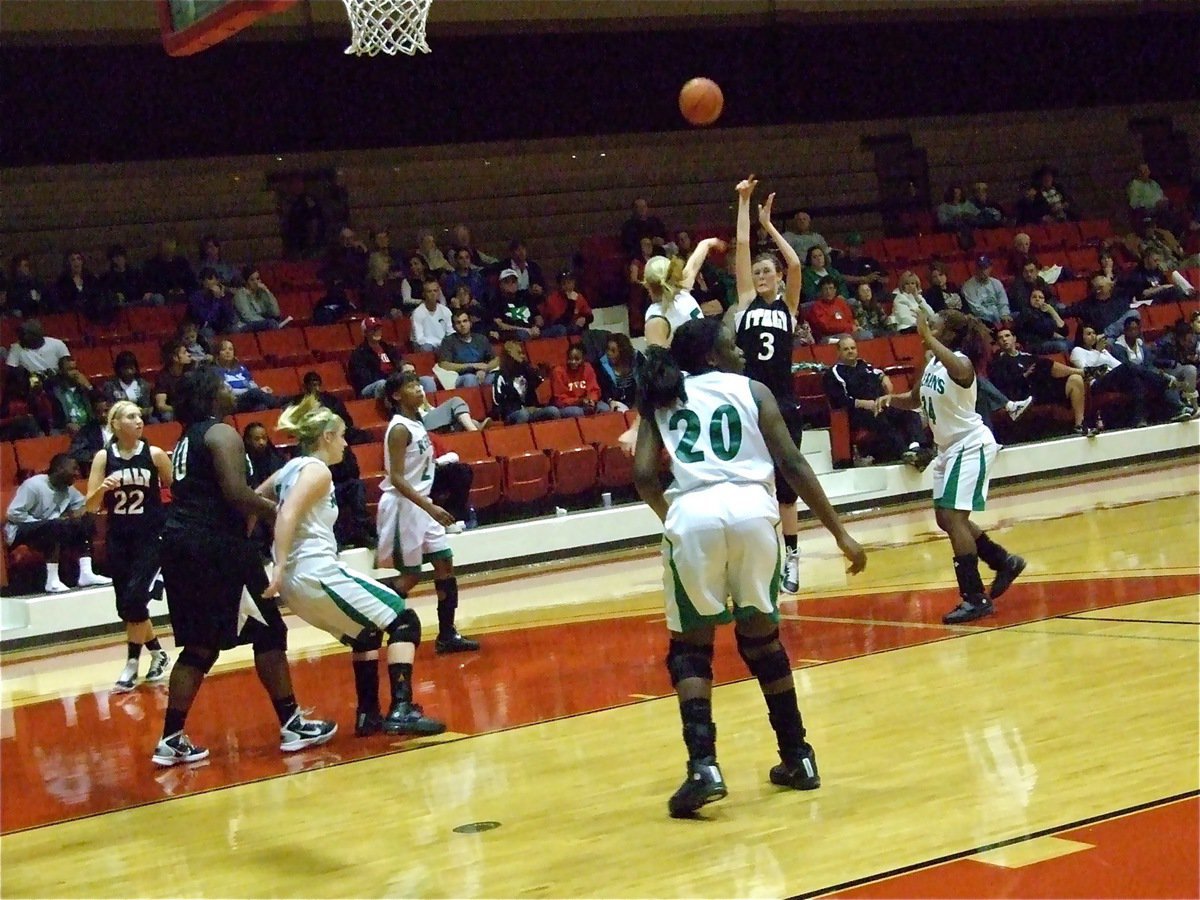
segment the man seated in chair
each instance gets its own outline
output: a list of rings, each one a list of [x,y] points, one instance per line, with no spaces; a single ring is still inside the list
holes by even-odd
[[[893,392],[891,380],[882,370],[859,358],[856,339],[845,335],[838,341],[838,362],[823,374],[823,384],[831,407],[848,411],[852,433],[861,429],[870,433],[872,446],[876,451],[871,461],[902,461],[919,469],[925,468],[933,458],[924,427],[917,413],[887,406],[877,411],[876,399]]]

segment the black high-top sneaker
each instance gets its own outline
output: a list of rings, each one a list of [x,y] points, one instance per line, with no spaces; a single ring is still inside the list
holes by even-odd
[[[724,798],[728,794],[723,778],[714,756],[688,761],[687,778],[669,800],[668,807],[670,816],[676,818],[686,818],[693,814],[705,804]]]

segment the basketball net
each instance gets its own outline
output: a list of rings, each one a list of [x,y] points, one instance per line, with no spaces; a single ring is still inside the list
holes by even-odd
[[[349,16],[352,30],[352,41],[345,54],[373,56],[381,53],[394,56],[397,52],[412,56],[417,52],[429,53],[430,49],[425,39],[426,21],[432,0],[343,0]]]

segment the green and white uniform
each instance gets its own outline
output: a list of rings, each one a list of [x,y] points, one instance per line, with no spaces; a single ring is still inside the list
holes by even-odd
[[[445,529],[423,509],[400,494],[391,481],[395,466],[402,465],[402,478],[421,496],[429,498],[432,487],[435,468],[433,447],[426,428],[421,421],[395,415],[387,426],[384,438],[384,459],[387,476],[384,481],[377,514],[377,528],[379,539],[377,549],[377,567],[382,568],[392,567],[404,572],[419,574],[423,562],[452,556]],[[410,436],[403,460],[391,460],[388,440],[395,427],[405,428]]]
[[[309,623],[344,641],[356,638],[367,628],[387,629],[405,607],[403,598],[379,582],[352,571],[340,562],[333,528],[338,515],[338,509],[331,484],[327,497],[321,499],[297,524],[282,590],[283,597],[291,611]],[[307,456],[291,460],[280,470],[275,485],[277,503],[282,506],[303,470],[312,465],[325,466],[319,459]]]
[[[687,403],[656,411],[654,420],[670,458],[673,481],[665,493],[669,504],[662,545],[667,624],[671,631],[687,631],[704,624],[726,622],[754,609],[777,619],[783,545],[779,530],[779,507],[775,496],[774,465],[759,424],[759,409],[750,389],[751,380],[736,374],[711,372],[685,378]],[[732,597],[733,613],[726,606],[726,597]]]
[[[689,291],[680,291],[675,296],[670,304],[664,304],[659,302],[651,303],[646,310],[645,319],[660,318],[665,320],[669,326],[668,337],[668,345],[675,331],[689,320],[702,318],[703,315],[698,303]]]
[[[920,385],[921,410],[931,429],[939,453],[930,468],[933,480],[934,507],[981,512],[985,507],[991,470],[999,449],[999,445],[976,411],[977,378],[966,388],[954,382],[941,362],[934,358],[926,366]],[[961,359],[968,359],[964,354],[956,353]]]

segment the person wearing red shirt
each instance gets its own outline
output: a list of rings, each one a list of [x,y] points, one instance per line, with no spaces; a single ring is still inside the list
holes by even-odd
[[[575,344],[568,349],[566,366],[554,366],[551,379],[553,403],[564,417],[581,417],[599,412],[609,412],[609,405],[600,400],[599,384],[593,367],[585,361],[582,346]]]
[[[816,299],[804,314],[817,342],[833,342],[844,336],[856,336],[858,329],[851,309],[847,301],[837,293],[837,283],[831,276],[825,276],[818,282]]]
[[[586,297],[576,290],[576,280],[574,272],[568,270],[560,273],[557,280],[558,288],[543,301],[539,309],[543,323],[541,331],[543,337],[556,337],[579,334],[590,325],[594,318],[590,305]]]

